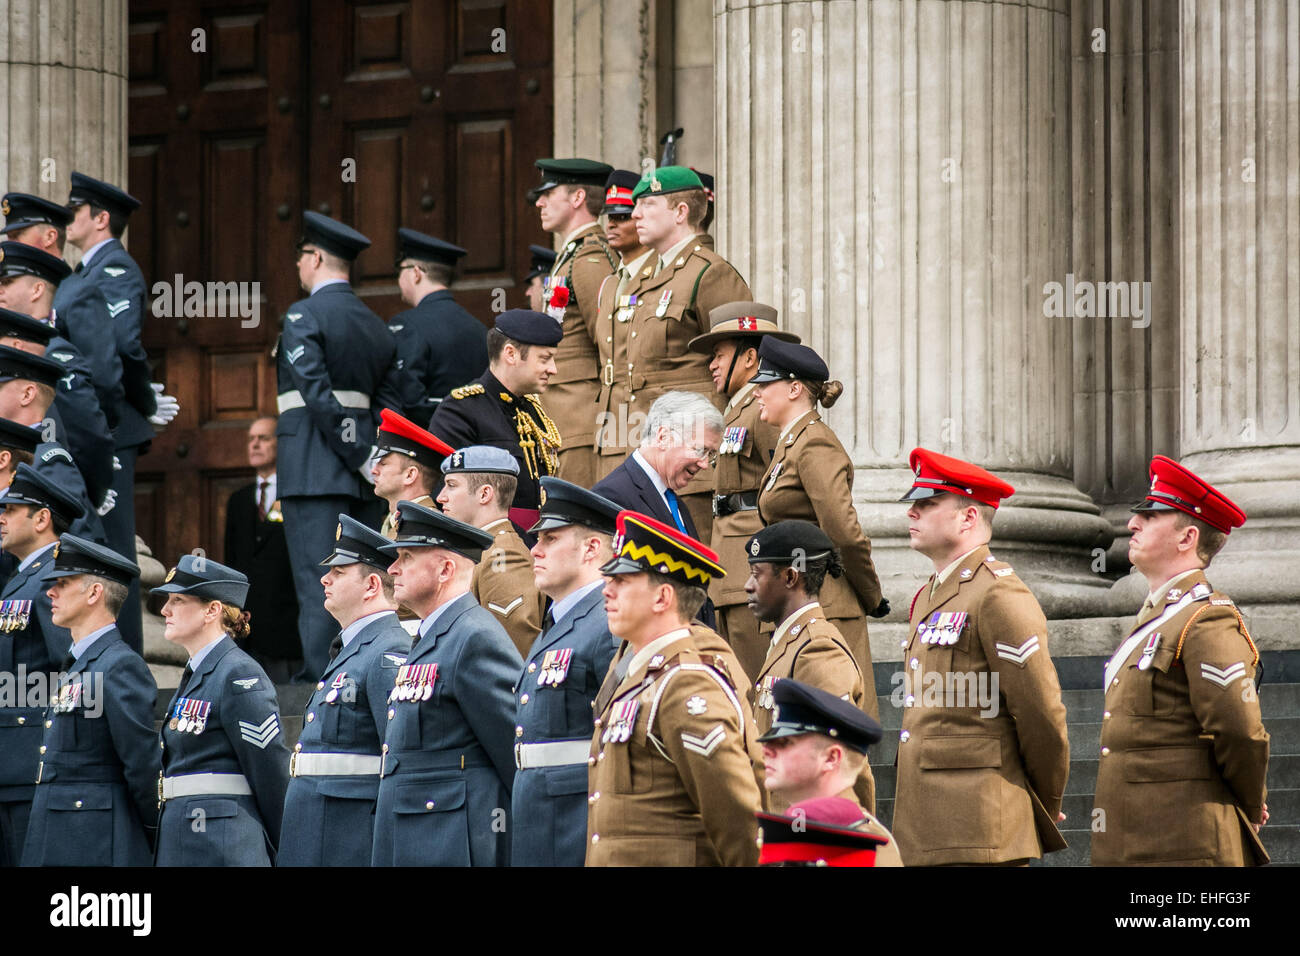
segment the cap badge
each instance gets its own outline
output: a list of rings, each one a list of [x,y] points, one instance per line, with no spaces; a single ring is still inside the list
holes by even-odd
[[[697,695],[688,699],[686,703],[686,708],[689,714],[693,716],[698,716],[704,714],[707,710],[707,703],[703,697]]]
[[[0,213],[6,217],[10,216],[11,210],[10,203],[6,200],[0,201]]]
[[[751,555],[756,556],[759,554],[761,547],[759,542],[756,538],[751,541],[749,550]]]
[[[337,523],[336,530],[335,540],[337,541],[341,540],[341,534],[342,528],[341,523]]]
[[[657,178],[652,176],[651,181],[651,189],[656,192],[660,191],[662,187],[660,182]]]
[[[545,506],[547,499],[547,495],[544,487],[539,487],[539,491],[538,496],[539,506]]]
[[[169,583],[174,577],[176,573],[176,568],[172,567],[168,572],[164,580],[164,583]]]
[[[757,331],[757,318],[752,316],[738,318],[738,331]]]

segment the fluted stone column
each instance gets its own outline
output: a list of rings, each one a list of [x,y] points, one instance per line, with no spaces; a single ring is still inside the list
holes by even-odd
[[[127,150],[127,0],[0,0],[0,182],[6,190],[30,192],[61,201],[67,199],[71,172],[76,169],[112,182],[125,183]]]
[[[1265,638],[1272,632],[1295,647],[1294,623],[1300,598],[1300,189],[1300,11],[1295,3],[1225,4],[1203,0],[1181,0],[1182,149],[1182,239],[1181,460],[1233,498],[1250,515],[1246,526],[1234,532],[1209,571],[1213,582],[1243,604],[1258,605],[1252,623]]]
[[[1126,283],[1139,290],[1149,281],[1149,296],[1143,295],[1142,314],[1074,319],[1074,463],[1076,484],[1100,505],[1116,534],[1104,569],[1112,573],[1126,570],[1129,509],[1147,490],[1147,466],[1153,453],[1177,455],[1180,366],[1169,358],[1179,352],[1178,134],[1179,108],[1178,7],[1163,0],[1072,0],[1070,25],[1072,66],[1071,125],[1073,191],[1071,273],[1082,282]]]
[[[1050,617],[1087,616],[1104,607],[1108,583],[1092,572],[1093,548],[1106,548],[1111,534],[1096,505],[1073,485],[1072,322],[1044,315],[1043,285],[1070,272],[1071,185],[1069,0],[1031,2],[851,0],[809,2],[715,1],[715,52],[720,183],[718,239],[761,299],[778,305],[785,323],[821,352],[847,392],[828,417],[858,466],[854,493],[897,619],[931,567],[908,546],[904,508],[896,500],[910,485],[907,454],[917,444],[976,461],[1005,476],[1019,491],[997,518],[994,546],[1032,586]]]

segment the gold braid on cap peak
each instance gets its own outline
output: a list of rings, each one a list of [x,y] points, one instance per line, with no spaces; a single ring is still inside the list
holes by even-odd
[[[641,561],[647,558],[652,564],[659,566],[656,570],[665,569],[669,572],[684,572],[687,578],[699,578],[703,587],[707,587],[712,575],[709,572],[662,552],[656,552],[652,544],[638,545],[633,541],[627,540],[621,548],[619,554],[627,557],[634,561]]]
[[[530,477],[535,480],[544,475],[555,475],[558,470],[558,452],[562,443],[558,428],[546,413],[536,396],[531,394],[526,396],[541,423],[521,407],[516,409],[515,422],[520,444]],[[545,465],[546,471],[539,470],[541,463]]]

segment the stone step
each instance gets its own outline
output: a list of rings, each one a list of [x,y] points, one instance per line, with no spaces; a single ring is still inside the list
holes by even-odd
[[[1300,717],[1300,684],[1266,684],[1261,685],[1259,693],[1262,712],[1266,721],[1271,717]]]

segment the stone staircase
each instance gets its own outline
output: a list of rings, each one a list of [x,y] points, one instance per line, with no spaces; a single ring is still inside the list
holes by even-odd
[[[1267,783],[1270,820],[1261,835],[1274,865],[1300,866],[1300,682],[1261,684],[1260,697],[1264,724],[1272,740]],[[1070,847],[1046,857],[1039,866],[1087,866],[1090,858],[1090,824],[1098,765],[1103,701],[1099,680],[1095,687],[1068,687],[1071,677],[1100,674],[1101,662],[1089,659],[1086,667],[1060,667],[1071,752],[1071,763],[1063,810],[1067,818],[1062,831]],[[898,664],[876,665],[877,688],[880,697],[885,739],[871,750],[870,758],[877,785],[877,815],[887,827],[892,823],[895,786],[895,760],[902,711],[889,705],[890,676]],[[1275,675],[1295,682],[1294,667],[1278,666],[1265,655],[1265,679]]]

